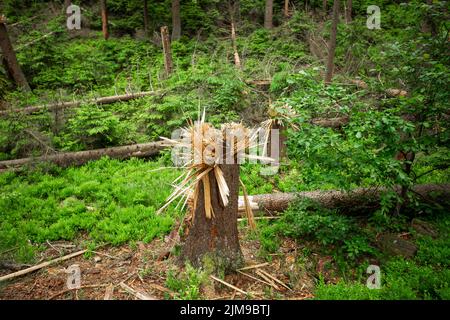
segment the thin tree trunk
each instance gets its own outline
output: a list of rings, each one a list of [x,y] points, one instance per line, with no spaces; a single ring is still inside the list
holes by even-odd
[[[171,47],[168,28],[167,26],[163,26],[162,28],[161,26],[161,36],[163,48],[164,60],[166,76],[168,76],[172,73],[173,69],[173,65],[171,51]]]
[[[144,4],[143,2],[144,8],[143,7],[144,13],[144,30],[146,35],[150,34],[149,33],[149,24],[148,7],[148,1],[146,0],[144,0]]]
[[[0,47],[2,51],[3,57],[3,61],[7,71],[15,82],[17,86],[23,90],[27,91],[31,90],[26,78],[18,62],[12,45],[8,33],[6,23],[6,19],[4,16],[0,16]]]
[[[336,41],[337,27],[339,20],[339,4],[340,6],[339,0],[334,0],[333,11],[333,17],[331,30],[331,34],[329,44],[329,50],[327,60],[327,66],[325,80],[325,84],[327,84],[331,83],[334,71],[334,61],[336,45]]]
[[[289,16],[289,0],[285,0],[284,3],[284,15],[287,19]]]
[[[244,262],[239,243],[237,224],[238,208],[239,174],[239,164],[223,164],[221,168],[230,191],[228,205],[224,208],[221,202],[216,178],[213,171],[209,172],[209,176],[211,195],[211,203],[214,211],[214,215],[210,220],[205,216],[204,193],[204,188],[203,183],[200,184],[197,205],[194,214],[193,223],[182,249],[180,262],[189,261],[193,266],[198,267],[212,262],[215,269],[222,270],[226,272],[233,271],[240,267]]]
[[[280,160],[278,159],[285,158],[286,158],[287,154],[287,145],[286,147],[287,138],[285,132],[286,128],[277,121],[276,120],[272,127],[273,130],[278,130],[278,134],[270,134],[267,149],[267,153],[268,157],[271,157],[275,159],[275,163],[272,164],[274,165],[279,165]],[[277,140],[278,146],[277,150],[272,150],[272,138],[278,138]],[[273,147],[276,148],[276,146]]]
[[[235,24],[235,6],[231,6],[230,2],[227,4],[229,5],[229,9],[231,24],[231,36],[232,44],[234,55],[234,60],[235,66],[239,69],[241,69],[241,63],[237,47],[236,35]]]
[[[436,36],[438,32],[437,27],[430,15],[430,14],[427,13],[424,20],[422,22],[422,32],[427,33],[431,33],[432,36]],[[433,4],[433,0],[426,0],[426,2],[428,6],[432,6]]]
[[[322,9],[325,16],[327,16],[328,12],[328,10],[327,6],[328,0],[323,0],[322,3]]]
[[[273,0],[266,0],[265,9],[264,27],[267,29],[272,29],[273,27]]]
[[[172,0],[172,41],[177,40],[181,37],[181,28],[180,7],[180,0]]]
[[[107,7],[106,0],[100,0],[101,7],[102,25],[102,30],[105,41],[106,40],[109,38],[108,21],[108,12]]]
[[[152,142],[149,143],[130,145],[108,148],[90,150],[75,152],[68,152],[53,154],[45,156],[25,158],[5,161],[0,161],[0,171],[15,170],[27,165],[37,164],[44,162],[50,162],[62,167],[65,167],[73,165],[81,165],[93,160],[97,160],[104,156],[108,156],[114,158],[123,159],[133,157],[146,157],[154,155],[164,148],[164,143],[160,142]]]
[[[346,19],[346,23],[348,24],[348,23],[352,22],[352,0],[347,0],[346,7],[345,15]]]

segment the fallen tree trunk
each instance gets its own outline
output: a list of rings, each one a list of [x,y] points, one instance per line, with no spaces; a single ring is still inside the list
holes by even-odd
[[[5,110],[0,111],[0,116],[4,116],[13,113],[19,113],[30,114],[44,110],[54,111],[55,110],[69,108],[74,108],[78,107],[83,104],[109,104],[117,102],[126,101],[136,99],[147,96],[155,95],[159,93],[159,91],[150,91],[146,92],[142,92],[130,94],[110,96],[96,98],[84,101],[79,100],[77,101],[65,102],[61,102],[50,104],[45,105],[31,106],[17,109]]]
[[[318,126],[332,128],[339,128],[343,126],[348,124],[350,120],[348,116],[342,116],[344,117],[328,118],[316,118],[311,120],[311,123]]]
[[[112,158],[123,159],[133,157],[147,157],[156,154],[165,147],[161,141],[141,144],[129,145],[117,147],[99,149],[75,152],[68,152],[53,154],[45,156],[25,158],[13,160],[0,161],[0,172],[13,169],[14,170],[26,165],[30,165],[43,162],[50,162],[62,167],[66,167],[72,165],[81,165],[93,160],[97,160],[104,156],[108,156]]]
[[[251,206],[253,210],[257,210],[265,212],[283,212],[288,208],[289,204],[298,199],[308,199],[316,201],[326,208],[331,208],[340,210],[341,212],[351,214],[372,212],[380,207],[381,195],[388,190],[385,188],[359,188],[349,192],[333,190],[329,191],[313,191],[293,193],[283,193],[265,194],[249,196]],[[413,187],[412,191],[422,199],[422,201],[436,203],[443,205],[448,205],[450,197],[450,184],[421,184]],[[243,197],[239,197],[239,211],[244,213],[244,202]],[[396,193],[401,193],[401,186],[395,188]]]

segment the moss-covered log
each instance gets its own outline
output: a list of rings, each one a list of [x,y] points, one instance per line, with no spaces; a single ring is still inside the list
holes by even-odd
[[[104,156],[108,156],[112,158],[123,159],[133,157],[146,157],[154,155],[164,148],[164,144],[161,142],[150,142],[152,143],[136,144],[117,147],[89,150],[85,151],[60,153],[37,157],[24,158],[4,161],[0,161],[0,172],[4,171],[17,169],[27,165],[32,165],[44,162],[50,162],[62,167],[66,167],[72,165],[81,165],[93,160],[97,160]]]
[[[160,91],[149,91],[147,92],[140,92],[129,94],[110,96],[102,97],[88,100],[84,101],[81,100],[65,102],[61,102],[44,105],[30,106],[24,108],[4,110],[0,110],[0,116],[5,116],[9,114],[19,113],[26,114],[30,114],[46,110],[51,111],[67,109],[72,108],[76,108],[84,104],[109,104],[119,102],[129,101],[147,96],[157,95]]]
[[[250,197],[251,204],[253,209],[263,212],[281,212],[287,209],[290,203],[298,199],[310,199],[316,201],[326,208],[338,209],[341,213],[356,214],[363,214],[375,211],[380,207],[381,195],[388,190],[384,188],[359,188],[349,192],[333,190],[329,191],[313,191],[293,193],[281,193],[254,195]],[[450,204],[450,184],[423,184],[415,186],[410,190],[419,197],[421,201],[439,204],[445,206]],[[241,196],[239,202],[239,211],[243,211],[243,199]],[[395,191],[401,193],[401,188],[396,186]]]

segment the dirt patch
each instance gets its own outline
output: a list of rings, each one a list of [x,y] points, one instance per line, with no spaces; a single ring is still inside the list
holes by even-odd
[[[136,246],[123,245],[114,247],[108,246],[101,247],[88,255],[82,255],[1,284],[0,285],[0,299],[33,299],[44,300],[53,299],[76,300],[101,300],[105,299],[124,300],[137,299],[136,295],[128,292],[124,287],[128,287],[138,293],[154,299],[166,299],[177,298],[177,294],[168,289],[165,284],[168,270],[178,269],[175,262],[176,257],[172,256],[161,260],[170,245],[162,239],[158,239],[148,244],[139,242]],[[253,268],[229,275],[224,278],[226,282],[249,294],[245,295],[217,281],[213,280],[201,288],[201,298],[206,299],[304,299],[313,297],[312,292],[314,284],[313,278],[304,267],[298,263],[297,248],[295,242],[286,240],[280,248],[279,253],[272,255],[271,261],[267,262],[257,256],[259,248],[259,242],[255,240],[247,240],[241,229],[240,236],[241,245],[247,266],[262,265],[258,268]],[[45,261],[79,250],[79,248],[69,244],[65,247],[53,245],[41,253]],[[67,269],[74,265],[78,265],[81,271],[81,289],[69,290],[67,286],[68,273]],[[3,270],[2,275],[9,273]]]

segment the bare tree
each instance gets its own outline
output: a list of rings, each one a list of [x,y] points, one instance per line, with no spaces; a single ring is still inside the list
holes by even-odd
[[[180,0],[172,0],[172,41],[174,40],[178,40],[181,36],[181,28],[180,7]]]
[[[172,73],[173,69],[173,65],[171,51],[171,47],[170,43],[168,27],[167,26],[163,26],[162,28],[161,26],[161,36],[163,48],[164,60],[166,75],[167,76],[168,76]]]
[[[347,0],[346,7],[345,15],[346,21],[346,23],[348,23],[352,22],[352,0]]]
[[[265,6],[265,10],[264,27],[268,29],[272,29],[273,27],[273,0],[266,0]]]
[[[143,7],[144,13],[143,11],[144,19],[144,30],[147,35],[148,35],[149,31],[149,24],[148,7],[148,2],[149,1],[145,0],[143,2],[144,9]]]
[[[325,78],[325,84],[330,84],[333,76],[334,68],[334,61],[336,45],[336,41],[337,27],[339,20],[339,11],[340,1],[338,0],[334,0],[333,11],[332,23],[330,40],[329,42],[328,49],[329,47],[327,62],[327,66]]]
[[[102,25],[102,30],[105,41],[106,40],[109,38],[108,21],[108,14],[106,0],[100,0],[101,7]]]
[[[30,87],[24,74],[18,63],[16,56],[8,34],[6,23],[6,19],[4,16],[0,16],[0,47],[2,51],[3,55],[3,62],[7,71],[11,77],[15,82],[17,86],[26,91],[31,91]]]

